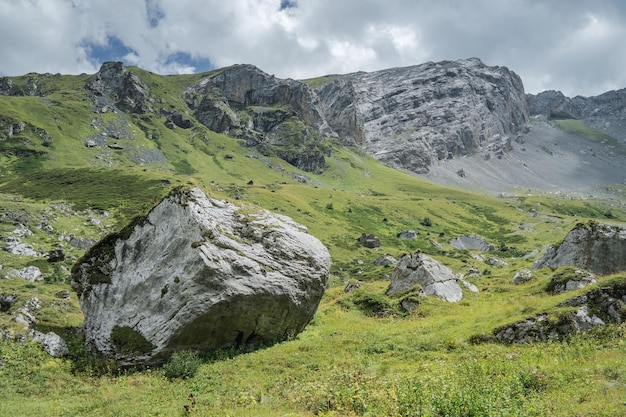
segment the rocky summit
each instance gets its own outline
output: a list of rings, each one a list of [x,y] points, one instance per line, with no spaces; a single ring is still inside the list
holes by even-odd
[[[262,211],[250,211],[226,202],[207,197],[199,188],[187,189],[178,188],[151,210],[147,216],[138,218],[120,232],[101,240],[79,260],[72,271],[72,287],[77,293],[85,317],[84,330],[87,345],[93,350],[126,365],[161,362],[177,350],[188,349],[199,351],[259,344],[282,340],[300,332],[312,318],[323,294],[331,263],[327,249],[303,227],[284,216]]]

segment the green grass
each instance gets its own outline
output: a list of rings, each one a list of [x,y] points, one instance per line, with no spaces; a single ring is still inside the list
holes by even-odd
[[[613,148],[614,148],[615,152],[622,154],[626,154],[626,148],[615,138],[610,135],[594,129],[586,125],[583,121],[575,119],[556,119],[552,121],[561,129],[568,133],[576,135],[587,139],[593,142],[604,144]]]

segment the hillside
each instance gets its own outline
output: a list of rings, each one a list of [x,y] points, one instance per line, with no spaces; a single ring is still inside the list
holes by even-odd
[[[576,311],[562,302],[587,292],[588,288],[560,294],[545,292],[553,277],[568,270],[537,269],[531,281],[519,286],[511,282],[516,272],[532,266],[547,245],[559,242],[578,223],[593,220],[625,224],[626,213],[620,180],[622,161],[617,129],[602,133],[585,119],[556,120],[531,116],[518,89],[513,107],[481,100],[476,121],[467,110],[447,123],[433,124],[413,149],[447,149],[441,155],[417,164],[424,177],[457,187],[437,185],[380,156],[383,140],[397,143],[400,154],[408,138],[388,138],[387,124],[398,130],[401,118],[407,118],[406,131],[416,131],[415,121],[446,109],[454,100],[459,109],[481,95],[467,94],[469,74],[483,67],[476,59],[461,62],[432,64],[371,74],[360,73],[305,81],[281,80],[250,66],[238,66],[195,75],[163,76],[115,63],[105,64],[98,74],[75,76],[30,74],[0,80],[0,232],[3,248],[10,242],[23,244],[23,253],[0,252],[0,297],[17,297],[0,311],[0,415],[326,415],[494,415],[561,415],[612,416],[622,414],[626,376],[623,325],[612,325],[561,341],[514,344],[487,342],[498,328],[545,313],[554,323]],[[83,319],[75,294],[69,290],[69,269],[88,246],[148,210],[174,187],[182,184],[198,185],[212,196],[284,214],[302,224],[328,248],[333,260],[329,285],[314,321],[294,339],[253,351],[241,348],[176,358],[163,369],[123,370],[86,352],[79,329]],[[404,296],[385,296],[393,267],[376,261],[386,254],[396,259],[419,250],[466,277],[480,292],[464,291],[464,300],[454,305],[432,297],[420,298],[416,309],[408,312],[400,306]],[[417,75],[409,81],[439,84],[437,103],[431,108],[417,106],[411,118],[402,104],[393,112],[388,100],[418,100],[410,90],[388,97],[380,89],[407,71]],[[26,308],[36,330],[61,334],[69,344],[70,356],[61,360],[47,356],[36,342],[13,343],[25,336],[22,308]],[[496,246],[494,253],[455,249],[449,241],[468,234],[478,235]],[[485,116],[489,118],[489,139],[471,130],[458,142],[448,142],[445,127],[473,126]],[[514,87],[516,78],[504,69],[488,69],[482,92],[501,84]],[[30,283],[11,272],[37,266],[44,279]],[[593,288],[624,284],[624,273],[600,277]],[[356,241],[363,232],[377,235],[381,248],[365,248]],[[579,193],[585,187],[603,186],[603,198],[581,198]],[[48,263],[46,254],[62,248],[63,261]],[[358,280],[362,288],[346,294],[343,287]],[[414,229],[416,239],[402,239],[398,233]],[[437,66],[449,73],[444,79],[432,73]],[[476,191],[507,191],[497,197]],[[499,108],[512,118],[497,118]],[[612,155],[605,154],[606,145],[615,147]],[[370,110],[379,117],[362,119]]]

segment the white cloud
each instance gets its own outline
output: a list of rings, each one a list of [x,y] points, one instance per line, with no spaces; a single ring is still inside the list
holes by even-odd
[[[566,8],[561,3],[538,0],[517,0],[506,2],[495,0],[444,0],[437,2],[422,0],[359,0],[306,0],[290,3],[292,7],[282,7],[282,0],[5,0],[0,3],[0,74],[16,75],[32,71],[72,73],[95,72],[101,63],[90,56],[90,45],[103,49],[116,38],[127,47],[122,55],[126,62],[160,73],[191,72],[209,62],[216,67],[248,62],[280,77],[301,78],[363,70],[367,71],[439,60],[478,57],[490,65],[504,65],[521,75],[528,91],[535,92],[546,88],[562,90],[566,94],[598,94],[609,88],[626,87],[626,50],[622,45],[626,32],[626,8],[620,0],[596,2],[569,0]]]

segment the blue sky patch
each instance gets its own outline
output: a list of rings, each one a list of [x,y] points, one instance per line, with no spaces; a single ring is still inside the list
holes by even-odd
[[[188,53],[184,52],[176,52],[168,56],[166,60],[166,64],[176,63],[180,64],[184,66],[190,66],[195,68],[195,72],[197,73],[209,71],[215,68],[209,59],[200,57],[194,57]]]
[[[84,43],[84,45],[87,50],[88,55],[91,60],[100,64],[109,61],[123,61],[125,56],[129,54],[136,54],[136,51],[126,45],[118,38],[114,36],[108,36],[106,43],[102,45],[89,42]]]
[[[293,0],[281,0],[279,10],[283,10],[297,7],[297,1]]]

